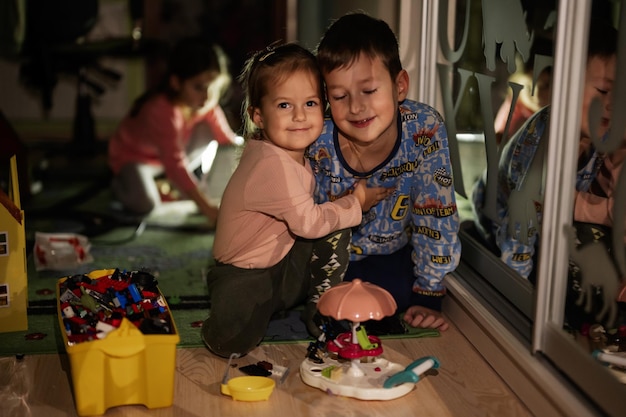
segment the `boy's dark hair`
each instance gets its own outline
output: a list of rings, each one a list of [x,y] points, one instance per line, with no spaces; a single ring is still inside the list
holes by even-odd
[[[300,71],[309,72],[318,82],[319,92],[322,108],[325,108],[325,97],[322,76],[313,53],[300,45],[293,43],[288,43],[277,46],[271,45],[265,49],[256,52],[247,60],[238,79],[245,93],[245,98],[242,104],[242,113],[244,121],[244,135],[245,139],[258,137],[258,129],[251,120],[249,110],[254,107],[260,107],[262,98],[267,95],[269,90],[275,85],[280,83],[294,73]]]
[[[608,21],[604,19],[593,18],[590,20],[588,44],[588,50],[587,54],[588,60],[593,57],[609,58],[617,53],[618,33],[617,29]]]
[[[362,12],[353,12],[345,15],[333,22],[323,36],[317,48],[317,57],[322,73],[326,74],[336,69],[350,66],[362,53],[373,59],[378,57],[388,70],[393,81],[402,69],[399,53],[398,41],[394,33],[386,22],[372,17]]]

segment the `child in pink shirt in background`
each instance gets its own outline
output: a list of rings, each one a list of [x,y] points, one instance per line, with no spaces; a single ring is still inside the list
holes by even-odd
[[[230,82],[225,56],[220,48],[199,38],[185,38],[175,46],[169,59],[167,75],[160,86],[138,98],[130,112],[122,121],[109,143],[109,164],[114,176],[112,186],[115,196],[127,211],[142,215],[148,214],[161,203],[161,197],[155,181],[156,177],[163,174],[181,192],[196,203],[201,213],[207,217],[209,222],[214,224],[217,217],[218,207],[211,203],[208,197],[199,187],[198,180],[192,171],[200,166],[200,155],[214,139],[220,145],[236,143],[237,138],[218,102]],[[207,124],[213,135],[197,136],[191,141],[193,130],[200,124]]]
[[[368,188],[358,183],[352,194],[321,204],[315,204],[313,197],[315,179],[309,162],[304,156],[306,148],[322,133],[325,100],[322,80],[315,57],[311,52],[296,44],[286,44],[258,52],[246,63],[241,78],[246,94],[244,113],[247,142],[238,165],[223,194],[213,250],[216,264],[210,271],[207,280],[210,297],[210,314],[202,329],[202,337],[208,348],[217,355],[227,357],[233,353],[246,354],[261,342],[273,314],[306,302],[302,317],[310,332],[320,332],[313,322],[317,301],[324,290],[340,282],[348,264],[348,246],[351,234],[349,228],[360,224],[363,212],[388,196],[388,190],[381,188]],[[311,267],[317,258],[333,260],[328,265]]]

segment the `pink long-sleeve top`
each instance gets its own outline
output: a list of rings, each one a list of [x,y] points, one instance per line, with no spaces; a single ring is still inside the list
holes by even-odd
[[[218,143],[223,144],[233,143],[234,134],[221,107],[217,106],[204,113],[196,115],[186,121],[181,109],[173,105],[163,93],[151,98],[143,104],[138,114],[133,117],[128,115],[123,119],[114,135],[110,138],[108,153],[110,167],[113,173],[117,175],[123,166],[129,163],[144,163],[163,167],[166,175],[172,182],[185,193],[196,187],[197,181],[186,168],[187,160],[185,149],[190,139],[193,128],[200,123],[207,123]]]
[[[313,198],[315,180],[308,160],[300,165],[283,150],[266,141],[250,140],[246,145],[237,168],[231,177],[222,197],[213,249],[215,260],[242,268],[268,268],[282,260],[293,246],[296,236],[312,239],[322,237],[336,230],[357,225],[361,222],[362,214],[358,199],[352,194],[327,203],[315,204]]]
[[[626,158],[626,142],[624,142],[621,147],[605,158],[603,162],[604,166],[598,175],[597,181],[602,190],[604,190],[605,196],[599,196],[589,192],[577,192],[575,196],[574,211],[574,219],[578,221],[605,225],[610,227],[614,227],[613,211],[614,201],[614,191],[617,185],[617,181]],[[623,238],[626,242],[626,230]]]

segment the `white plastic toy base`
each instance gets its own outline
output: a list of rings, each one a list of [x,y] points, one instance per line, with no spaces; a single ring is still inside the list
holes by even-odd
[[[305,359],[300,366],[300,374],[304,383],[317,388],[330,394],[355,398],[363,400],[391,400],[405,395],[411,391],[415,385],[414,383],[404,383],[391,388],[383,388],[383,384],[388,377],[404,370],[403,366],[380,357],[376,357],[370,363],[361,363],[357,361],[339,361],[324,357],[324,363],[318,365],[309,359]],[[341,369],[337,377],[332,379],[322,375],[322,370],[332,366]]]

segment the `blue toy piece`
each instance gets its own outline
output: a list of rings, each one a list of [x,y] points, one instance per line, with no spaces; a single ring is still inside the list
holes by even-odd
[[[438,359],[432,356],[428,356],[418,359],[410,364],[402,371],[391,376],[384,382],[383,387],[389,389],[405,383],[412,383],[414,384],[418,382],[422,373],[431,368],[437,369],[440,365]]]
[[[128,286],[128,290],[134,302],[140,302],[143,298],[139,290],[135,284],[129,284]]]

